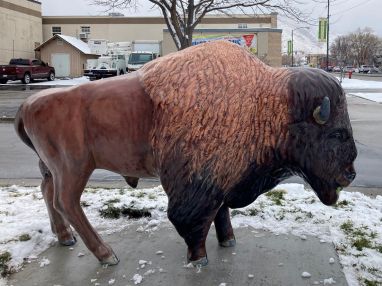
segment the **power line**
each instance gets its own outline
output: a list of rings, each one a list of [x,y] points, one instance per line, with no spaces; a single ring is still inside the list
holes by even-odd
[[[351,10],[361,6],[373,0],[365,0],[365,1],[354,6],[340,12],[332,14],[332,16],[333,16],[345,13]]]

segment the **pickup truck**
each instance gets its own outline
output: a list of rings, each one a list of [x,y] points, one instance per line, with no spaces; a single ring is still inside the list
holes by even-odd
[[[0,83],[5,84],[9,80],[21,80],[24,84],[28,84],[34,79],[43,79],[45,78],[52,82],[55,78],[55,69],[42,61],[37,59],[11,59],[9,65],[0,65]]]

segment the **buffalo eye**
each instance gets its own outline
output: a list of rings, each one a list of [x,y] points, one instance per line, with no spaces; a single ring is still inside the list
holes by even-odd
[[[348,140],[350,136],[346,129],[338,129],[329,134],[329,138],[331,139],[335,139],[341,141],[339,142],[344,142]]]

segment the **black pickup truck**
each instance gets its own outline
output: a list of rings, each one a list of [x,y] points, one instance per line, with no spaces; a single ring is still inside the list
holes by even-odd
[[[24,84],[28,84],[34,79],[46,79],[52,82],[55,78],[55,69],[42,61],[37,59],[11,59],[9,65],[0,65],[0,83],[3,84],[7,83],[8,80],[21,80]]]

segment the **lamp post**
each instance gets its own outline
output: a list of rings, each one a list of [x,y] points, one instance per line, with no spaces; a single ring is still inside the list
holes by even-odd
[[[304,29],[310,29],[310,27],[297,27],[299,28],[292,29],[292,34],[291,49],[292,59],[291,57],[292,64],[292,68],[294,65],[294,60],[293,56],[294,52],[294,32],[295,30]]]

